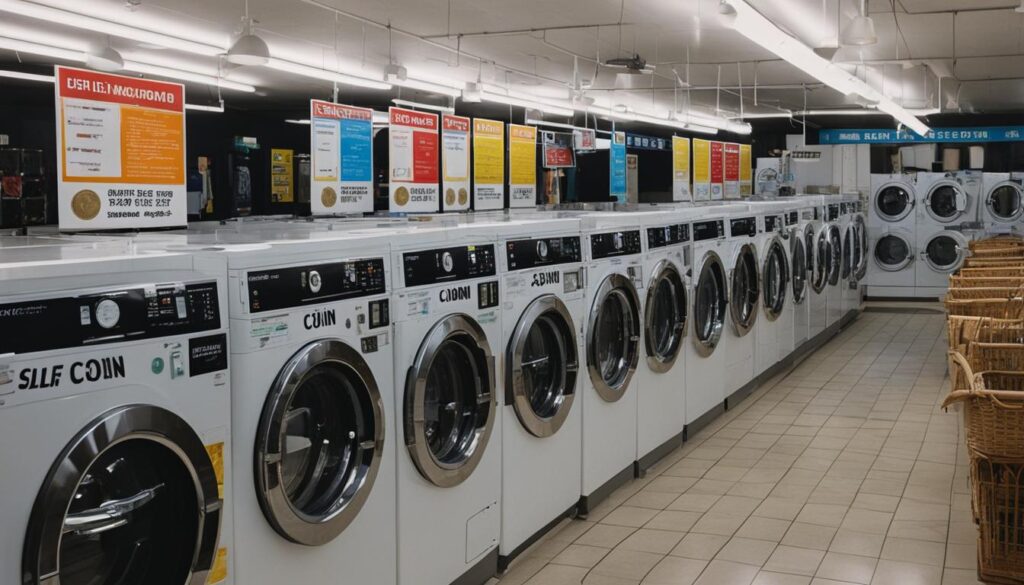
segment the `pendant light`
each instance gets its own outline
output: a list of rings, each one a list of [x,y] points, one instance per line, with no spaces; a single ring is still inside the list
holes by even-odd
[[[86,54],[85,61],[88,66],[99,71],[111,72],[120,71],[124,66],[124,61],[119,52],[113,49],[109,44],[97,51],[91,51]]]
[[[860,13],[843,29],[840,42],[844,45],[863,46],[872,45],[877,43],[877,37],[873,20],[867,14],[866,0],[861,0]]]
[[[266,42],[254,33],[254,21],[249,15],[248,0],[245,0],[245,12],[242,33],[228,51],[226,57],[228,62],[239,65],[266,65],[270,59],[270,52]]]

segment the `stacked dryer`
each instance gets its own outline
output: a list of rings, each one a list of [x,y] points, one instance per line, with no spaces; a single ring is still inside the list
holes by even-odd
[[[978,218],[982,223],[986,233],[1003,233],[1020,232],[1024,223],[1024,190],[1019,179],[1013,179],[1010,173],[983,173],[981,191],[983,199],[979,204]]]
[[[879,298],[891,297],[906,298],[914,296],[916,283],[915,272],[916,229],[917,215],[914,211],[917,204],[917,192],[914,180],[906,175],[877,175],[872,175],[872,188],[868,212],[869,243],[871,258],[867,272],[867,296]]]
[[[962,231],[962,223],[976,221],[981,184],[978,177],[964,174],[959,175],[940,173],[919,173],[917,179],[918,204],[916,230],[916,246],[919,260],[916,264],[915,275],[916,297],[936,297],[945,293],[950,275],[961,267],[968,252],[969,236]]]

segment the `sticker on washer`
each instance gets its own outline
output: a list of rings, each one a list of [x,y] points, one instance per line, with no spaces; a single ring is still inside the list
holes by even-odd
[[[492,312],[483,313],[479,314],[477,319],[478,323],[491,323],[496,322],[497,318],[497,313],[492,311]]]
[[[429,311],[429,305],[430,293],[426,291],[413,293],[406,296],[407,304],[406,316],[426,315]]]
[[[250,338],[262,340],[264,344],[271,339],[289,336],[287,317],[282,315],[277,315],[252,319],[250,327]]]
[[[189,339],[189,372],[191,378],[199,375],[226,370],[228,366],[227,335],[222,333],[214,335]]]

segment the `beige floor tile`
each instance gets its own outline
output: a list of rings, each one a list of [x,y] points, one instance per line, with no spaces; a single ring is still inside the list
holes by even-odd
[[[718,552],[728,542],[729,537],[718,535],[695,533],[691,532],[685,536],[675,548],[670,553],[670,555],[702,560],[712,560]]]
[[[663,510],[677,498],[676,493],[653,491],[648,488],[640,491],[625,502],[626,506],[647,508],[659,510]]]
[[[642,528],[632,534],[616,547],[617,549],[657,553],[663,555],[668,554],[681,540],[685,536],[685,532],[677,532]]]
[[[810,585],[858,585],[850,582],[843,581],[839,581],[817,577],[812,580]]]
[[[815,504],[807,503],[796,518],[797,522],[835,527],[838,528],[841,524],[848,510],[848,506],[835,504]]]
[[[640,585],[641,583],[640,579],[635,579],[590,572],[584,579],[582,585]]]
[[[885,535],[887,532],[893,517],[892,513],[858,509],[851,509],[847,514],[843,521],[841,528],[857,532]]]
[[[773,542],[739,537],[734,537],[725,545],[715,558],[719,560],[744,563],[760,567],[765,563],[777,545]]]
[[[742,497],[725,495],[716,502],[708,511],[709,514],[715,515],[746,518],[762,503],[762,499],[756,498]]]
[[[591,571],[596,574],[622,578],[640,580],[664,557],[660,554],[638,551],[615,549],[603,558]]]
[[[643,585],[690,585],[695,582],[707,565],[708,561],[669,556],[661,560],[646,576],[642,581]]]
[[[547,565],[527,581],[525,585],[580,585],[587,572],[586,568],[575,567],[562,565]],[[504,579],[501,583],[505,583]]]
[[[753,512],[753,515],[763,517],[793,521],[797,517],[805,504],[802,500],[783,497],[773,497],[766,498],[762,504]]]
[[[946,568],[943,574],[942,581],[942,585],[981,585],[982,583],[978,579],[976,570],[954,569]]]
[[[810,576],[814,575],[825,553],[824,551],[780,545],[775,550],[763,568],[768,571],[787,573]]]
[[[692,527],[692,531],[701,533],[714,534],[726,536],[732,536],[744,522],[745,518],[739,517],[715,515],[707,513]]]
[[[955,544],[949,543],[946,548],[945,563],[945,567],[957,569],[971,569],[977,567],[977,546],[966,544]]]
[[[605,524],[639,528],[656,516],[660,512],[647,508],[643,508],[631,506],[620,506],[605,516],[599,523]]]
[[[828,550],[829,545],[837,530],[833,527],[823,526],[798,522],[794,522],[791,526],[780,543],[792,547],[820,550]]]
[[[816,576],[824,578],[868,585],[871,581],[877,562],[876,558],[845,554],[841,553],[831,552],[827,553],[817,571]]]
[[[601,524],[594,526],[575,541],[578,544],[608,548],[614,548],[634,531],[634,528]]]
[[[942,577],[942,571],[940,567],[899,561],[887,560],[883,559],[878,562],[871,585],[940,585]]]
[[[947,540],[948,526],[946,521],[893,520],[887,534],[892,537],[922,540],[926,540],[934,542],[944,542]]]
[[[715,560],[710,562],[696,582],[696,585],[751,585],[758,572],[758,568],[751,565]]]
[[[735,482],[731,481],[706,479],[700,479],[686,492],[690,494],[724,495],[732,486]]]
[[[589,568],[595,566],[603,557],[609,553],[611,549],[577,544],[574,544],[567,547],[552,559],[550,563]]]
[[[522,585],[546,566],[549,562],[544,559],[526,557],[528,558],[517,558],[501,577],[500,581],[501,585]]]
[[[736,533],[736,536],[778,542],[782,539],[791,524],[790,521],[767,518],[756,516],[750,516]]]
[[[722,495],[683,493],[666,508],[669,510],[675,510],[697,512],[703,513],[709,510]]]
[[[860,533],[840,528],[833,538],[828,550],[834,552],[879,558],[885,539],[884,535]]]
[[[864,493],[863,491],[858,493],[851,507],[855,509],[869,510],[879,512],[894,513],[899,503],[900,498],[896,496],[892,496]]]
[[[679,532],[688,532],[701,517],[701,513],[681,511],[666,510],[660,512],[644,525],[645,528],[651,529],[672,531]]]
[[[691,487],[698,480],[694,478],[674,477],[662,475],[652,479],[648,484],[646,489],[650,491],[664,492],[676,494],[681,494]]]
[[[809,585],[811,578],[806,576],[772,572],[766,571],[760,571],[757,575],[752,585]]]

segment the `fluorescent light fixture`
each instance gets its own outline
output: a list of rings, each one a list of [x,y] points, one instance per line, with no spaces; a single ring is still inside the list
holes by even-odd
[[[226,57],[227,61],[234,64],[246,66],[264,65],[270,60],[270,53],[269,48],[264,40],[252,32],[251,22],[245,34],[241,35],[234,43],[228,51]]]
[[[81,51],[71,50],[5,37],[0,37],[0,49],[4,49],[63,60],[85,63],[86,59],[85,53]]]
[[[383,112],[374,110],[372,114],[372,123],[376,125],[390,125],[390,116],[389,112]]]
[[[569,117],[574,115],[574,110],[568,107],[554,105],[539,101],[525,99],[483,91],[481,94],[482,101],[538,110],[553,115]]]
[[[286,123],[302,125],[311,125],[311,119],[286,119],[285,121]]]
[[[450,114],[453,113],[455,108],[422,103],[408,100],[398,99],[393,99],[392,103],[398,106],[417,109],[422,109]]]
[[[6,70],[0,70],[0,77],[40,82],[53,83],[56,79],[52,76],[35,74]]]
[[[185,109],[188,110],[217,113],[224,113],[224,104],[222,99],[218,106],[207,105],[191,104],[185,103]]]
[[[124,60],[119,52],[109,46],[106,46],[97,51],[86,53],[86,64],[90,67],[101,71],[110,72],[120,71],[124,66]]]
[[[792,119],[795,113],[789,112],[764,112],[762,113],[744,113],[741,117],[737,115],[736,119]]]
[[[442,94],[451,97],[459,97],[463,94],[461,90],[435,83],[408,78],[402,79],[388,77],[388,82],[395,86],[423,91],[433,93]]]
[[[611,131],[602,130],[591,128],[587,128],[576,126],[572,124],[555,122],[551,122],[539,119],[527,118],[524,122],[524,124],[542,127],[547,127],[571,130],[590,130],[598,134],[610,135]]]
[[[265,65],[269,68],[284,72],[311,78],[370,89],[389,90],[391,85],[382,81],[336,72],[275,58],[271,58]]]
[[[127,60],[124,64],[124,70],[143,74],[159,76],[177,80],[203,84],[216,87],[249,93],[257,91],[254,86],[227,80],[222,78],[146,64]]]
[[[463,102],[468,103],[479,103],[482,101],[481,94],[482,91],[480,83],[467,82],[461,96]]]
[[[878,109],[890,114],[895,119],[917,133],[923,136],[930,130],[927,126],[901,107],[872,88],[862,81],[818,56],[813,50],[794,38],[787,34],[743,0],[723,0],[734,8],[736,14],[723,16],[723,21],[732,26],[745,37],[834,89],[848,96],[858,94],[872,101],[877,101]]]

